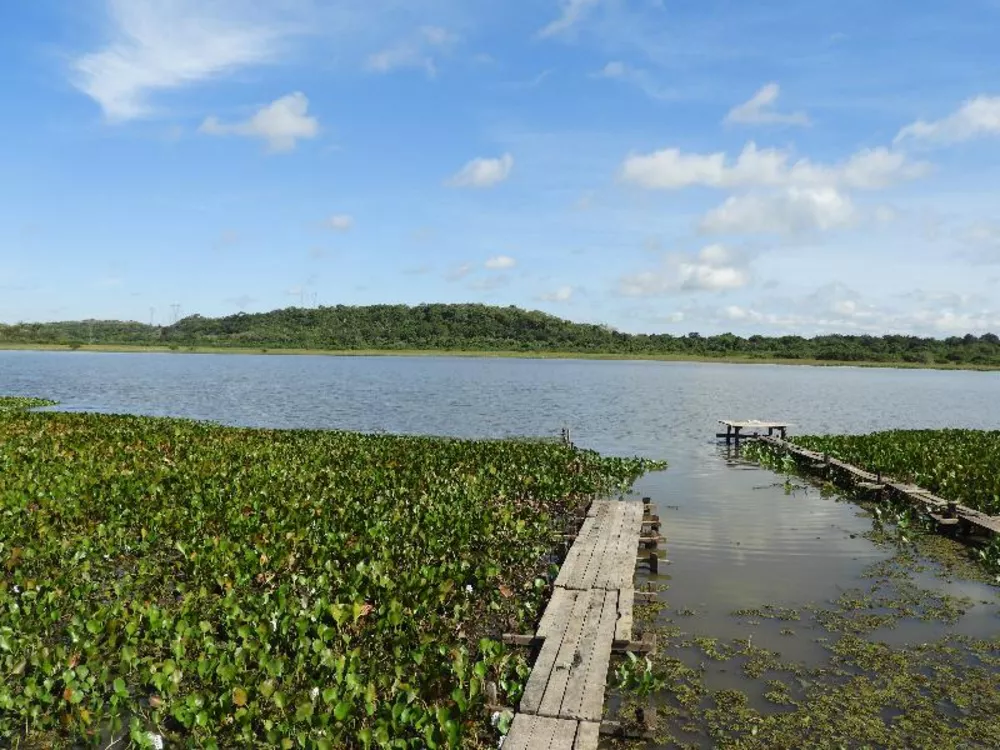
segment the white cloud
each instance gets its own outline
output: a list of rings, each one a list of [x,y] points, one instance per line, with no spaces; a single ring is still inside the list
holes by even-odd
[[[457,37],[446,29],[434,26],[423,26],[410,39],[369,56],[366,66],[372,71],[383,73],[402,68],[422,68],[431,76],[436,75],[437,68],[434,55],[445,50],[457,41]]]
[[[476,158],[466,164],[461,170],[445,183],[453,187],[472,188],[485,188],[492,187],[506,180],[509,176],[513,167],[514,160],[511,154],[507,153],[498,158]]]
[[[319,133],[319,123],[316,118],[308,115],[309,100],[302,92],[295,92],[278,99],[262,108],[246,121],[230,124],[222,123],[217,117],[211,116],[205,119],[199,129],[201,133],[218,136],[233,135],[261,138],[267,142],[269,150],[273,152],[285,152],[294,150],[299,139],[312,139]]]
[[[596,78],[621,81],[632,84],[638,87],[652,99],[663,100],[673,98],[675,94],[674,90],[666,89],[659,85],[648,71],[631,66],[621,61],[612,61],[607,63],[603,69],[592,76]]]
[[[448,281],[457,281],[466,277],[475,270],[473,264],[466,263],[458,266],[453,269],[446,274],[445,279]]]
[[[103,49],[83,55],[72,62],[72,79],[76,87],[99,104],[108,120],[121,121],[150,116],[154,112],[147,99],[152,92],[168,90],[221,76],[244,67],[274,62],[279,56],[285,39],[298,31],[278,9],[260,10],[236,0],[170,0],[106,0],[110,37]]]
[[[765,85],[754,94],[750,100],[731,109],[726,116],[724,121],[728,123],[747,124],[764,124],[809,125],[810,121],[805,112],[781,113],[774,110],[773,106],[776,102],[780,93],[780,86],[773,82]]]
[[[516,266],[516,260],[510,256],[500,255],[489,258],[484,265],[488,269],[495,270],[510,269]]]
[[[960,233],[958,238],[963,246],[960,256],[977,263],[991,264],[1000,262],[1000,223],[992,222],[978,222],[969,226]]]
[[[562,0],[562,7],[560,16],[548,24],[537,33],[540,38],[545,38],[559,35],[569,30],[578,24],[595,6],[599,4],[600,0]]]
[[[957,142],[984,136],[1000,136],[1000,96],[981,95],[964,102],[958,110],[945,118],[931,122],[919,120],[901,129],[895,139],[896,143],[909,139],[942,144]]]
[[[685,153],[674,147],[646,154],[630,154],[620,169],[620,179],[647,189],[677,189],[698,185],[719,188],[759,186],[776,187],[786,186],[825,187],[839,186],[862,189],[879,189],[904,180],[916,179],[928,173],[929,164],[910,161],[906,155],[883,148],[865,149],[854,154],[847,161],[830,165],[818,164],[804,158],[792,162],[790,152],[771,148],[760,149],[751,140],[734,161],[729,161],[723,151],[709,154]]]
[[[699,225],[701,231],[709,233],[767,233],[790,235],[816,230],[823,231],[853,226],[857,221],[859,213],[849,197],[834,188],[801,188],[793,186],[774,194],[752,194],[730,197],[720,206],[710,211],[704,216]]]
[[[505,274],[500,274],[485,278],[477,279],[472,281],[467,285],[469,289],[480,291],[492,291],[506,286],[510,284],[511,280],[509,276]]]
[[[695,255],[670,255],[662,268],[625,276],[620,280],[619,291],[626,296],[637,297],[662,295],[680,291],[720,291],[740,289],[750,282],[750,274],[742,258],[723,245],[713,244],[703,248]]]
[[[568,285],[564,285],[557,288],[551,292],[540,295],[538,299],[542,301],[555,302],[565,302],[570,301],[573,296],[575,290],[573,286]]]
[[[329,217],[323,224],[328,228],[336,231],[345,232],[353,228],[355,223],[353,216],[346,214],[339,214]]]

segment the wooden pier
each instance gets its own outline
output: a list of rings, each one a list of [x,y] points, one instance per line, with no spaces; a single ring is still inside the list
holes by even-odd
[[[773,436],[777,431],[783,440],[787,434],[787,429],[790,425],[786,422],[774,422],[754,420],[735,421],[731,420],[718,420],[726,429],[725,433],[717,433],[716,437],[725,439],[727,444],[758,436],[758,431],[766,428],[768,436]],[[749,434],[744,434],[742,430],[753,430],[756,432]]]
[[[771,436],[760,436],[756,438],[802,460],[810,471],[830,479],[841,477],[850,486],[858,490],[874,493],[878,496],[890,494],[907,501],[924,512],[941,527],[958,526],[967,531],[975,528],[990,534],[1000,534],[1000,516],[992,516],[935,495],[925,489],[868,471],[821,453],[800,447],[784,439]]]
[[[652,647],[651,641],[633,641],[634,572],[644,527],[657,534],[660,519],[649,514],[648,497],[642,503],[631,501],[594,501],[572,545],[555,582],[553,595],[533,636],[512,636],[506,640],[541,645],[510,730],[503,743],[502,750],[596,750],[601,730],[605,690],[612,651],[649,651]]]

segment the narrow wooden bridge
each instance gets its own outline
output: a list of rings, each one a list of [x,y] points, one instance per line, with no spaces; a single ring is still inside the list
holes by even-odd
[[[992,516],[938,496],[915,485],[898,481],[860,468],[825,454],[800,447],[784,439],[768,436],[758,436],[759,440],[804,461],[807,469],[826,478],[833,478],[835,473],[845,478],[850,485],[859,490],[878,494],[891,493],[907,501],[925,513],[941,527],[954,526],[963,526],[967,529],[977,528],[990,534],[1000,534],[1000,516]]]
[[[605,690],[612,651],[651,651],[651,641],[632,641],[634,590],[633,580],[639,543],[655,544],[658,537],[642,537],[644,527],[656,534],[659,530],[659,518],[648,513],[648,499],[644,502],[622,501],[594,501],[558,575],[552,597],[533,636],[520,637],[522,642],[541,645],[510,731],[503,743],[503,750],[596,750],[601,730]]]

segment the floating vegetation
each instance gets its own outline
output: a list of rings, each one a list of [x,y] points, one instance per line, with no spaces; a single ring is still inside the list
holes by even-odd
[[[0,396],[0,413],[16,411],[22,411],[30,409],[56,405],[57,402],[45,399],[25,397]]]
[[[983,570],[964,554],[958,556],[953,567],[948,561],[952,548],[963,549],[959,542],[940,536],[915,532],[911,543],[903,544],[889,522],[872,521],[885,533],[872,540],[894,555],[865,569],[856,588],[842,592],[835,600],[793,608],[767,604],[734,610],[729,616],[746,626],[770,620],[775,628],[794,622],[822,650],[808,663],[786,659],[779,652],[756,645],[757,633],[725,641],[663,625],[663,619],[636,624],[656,632],[659,650],[650,657],[654,670],[669,676],[662,690],[651,697],[657,708],[656,744],[661,747],[771,748],[910,747],[1000,747],[1000,638],[985,640],[949,634],[950,629],[974,603],[968,598],[949,595],[933,584],[929,589],[917,584],[915,577],[931,573],[942,579]],[[872,638],[876,631],[906,622],[939,623],[939,641],[894,647]],[[781,627],[781,636],[796,635],[791,629]]]
[[[954,429],[938,430],[899,430],[860,435],[830,436],[802,436],[791,439],[797,445],[832,456],[872,472],[881,472],[912,483],[944,498],[990,514],[1000,514],[1000,431],[985,431]]]
[[[114,745],[127,735],[135,745],[314,748],[355,747],[439,748],[496,744],[486,701],[515,706],[529,670],[524,655],[498,642],[503,631],[531,629],[547,590],[553,529],[592,495],[619,490],[656,464],[606,457],[553,442],[470,441],[329,432],[238,429],[178,420],[85,414],[34,413],[4,409],[0,427],[0,746]]]

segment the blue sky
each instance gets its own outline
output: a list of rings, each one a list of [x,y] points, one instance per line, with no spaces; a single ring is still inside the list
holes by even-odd
[[[1000,44],[1000,0],[877,2],[857,0],[676,3],[670,0],[99,0],[9,0],[0,14],[0,82],[9,105],[0,124],[0,321],[120,318],[169,323],[178,304],[182,315],[261,311],[289,305],[448,302],[512,304],[631,331],[768,333],[907,332],[942,336],[1000,328]]]

